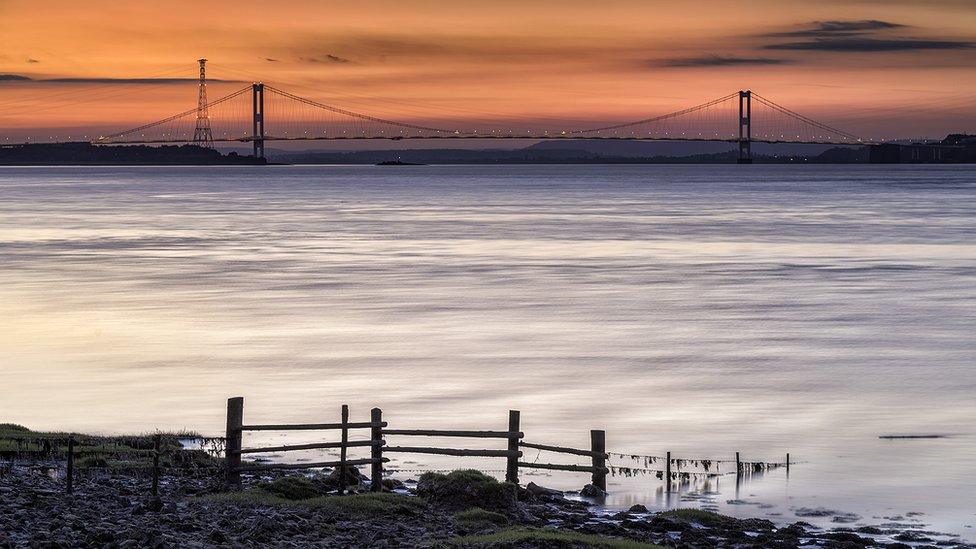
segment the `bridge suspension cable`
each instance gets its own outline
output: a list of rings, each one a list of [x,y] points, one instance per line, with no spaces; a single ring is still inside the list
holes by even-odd
[[[661,115],[630,122],[623,123],[581,130],[573,133],[583,134],[620,129],[658,122],[675,118],[695,112],[704,110],[731,100],[739,94],[733,93],[728,95],[702,104]]]
[[[279,89],[266,84],[265,89],[266,91],[297,102],[333,113],[367,121],[383,124],[406,129],[444,133],[459,133],[458,131],[401,122],[373,116],[360,113],[337,107],[299,96]]]
[[[133,128],[98,138],[95,143],[136,142],[140,143],[163,142],[190,142],[193,138],[180,138],[177,131],[170,131],[171,137],[167,140],[164,133],[163,138],[147,139],[141,136],[129,141],[122,139],[136,134],[143,134],[147,130],[162,127],[166,125],[193,116],[194,125],[200,108],[196,107],[168,117]],[[252,90],[251,86],[247,86],[218,99],[205,104],[208,109],[227,103],[234,99],[242,97]],[[223,138],[214,140],[242,140],[246,135],[241,135],[231,139]]]
[[[863,141],[858,136],[817,121],[782,106],[764,97],[757,93],[753,92],[752,97],[762,104],[779,112],[793,118],[822,130],[835,134],[854,141]]]
[[[254,84],[203,105],[213,121],[213,141],[263,142],[269,140],[410,139],[455,138],[599,139],[721,141],[736,143],[764,142],[769,143],[860,144],[865,142],[853,134],[798,113],[758,94],[750,92],[736,92],[690,107],[634,121],[581,129],[490,129],[492,123],[464,131],[398,120],[351,110],[295,94],[270,85]],[[95,143],[106,144],[129,143],[187,143],[193,141],[193,124],[202,110],[199,106],[153,122],[98,138]],[[747,157],[749,147],[739,146]]]

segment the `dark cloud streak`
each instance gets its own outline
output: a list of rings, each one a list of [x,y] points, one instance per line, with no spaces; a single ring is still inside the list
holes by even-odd
[[[57,78],[34,80],[37,83],[47,83],[70,84],[76,83],[87,84],[151,84],[160,85],[194,83],[198,82],[198,78],[120,78],[98,77],[78,77],[76,78]],[[208,78],[207,83],[238,83],[244,81],[236,80],[232,80],[214,79]]]
[[[304,62],[310,63],[327,64],[346,64],[351,63],[352,60],[331,54],[308,57],[300,57],[299,59]]]
[[[965,41],[901,38],[883,39],[866,37],[840,37],[836,38],[819,38],[811,41],[793,42],[766,45],[763,49],[772,50],[846,52],[884,52],[907,51],[940,50],[966,50],[976,47],[976,43]]]
[[[778,65],[791,63],[793,61],[786,59],[759,57],[744,57],[713,55],[705,55],[707,56],[684,58],[676,58],[664,60],[658,64],[669,67],[684,68],[709,67],[736,66],[761,65]]]
[[[845,21],[834,20],[830,21],[815,21],[809,24],[810,28],[793,31],[771,33],[764,36],[771,37],[823,37],[848,36],[895,29],[907,28],[907,25],[879,20],[865,20]]]

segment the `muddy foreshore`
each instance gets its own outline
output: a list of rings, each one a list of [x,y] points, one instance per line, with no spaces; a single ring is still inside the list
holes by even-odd
[[[42,473],[37,467],[10,467],[0,474],[0,547],[623,547],[966,547],[973,546],[920,531],[872,528],[823,530],[801,522],[779,528],[766,519],[736,519],[694,509],[652,513],[639,506],[612,516],[590,504],[565,498],[563,494],[533,485],[520,489],[473,472],[446,475],[426,475],[417,482],[399,483],[389,480],[389,492],[381,494],[331,495],[330,477],[248,478],[242,492],[224,492],[215,475],[187,474],[162,478],[157,499],[148,495],[147,477],[124,472],[98,471],[78,476],[73,495],[64,493],[64,481]]]

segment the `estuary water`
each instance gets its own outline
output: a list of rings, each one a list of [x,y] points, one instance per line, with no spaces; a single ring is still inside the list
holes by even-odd
[[[674,457],[782,461],[788,451],[796,465],[737,483],[733,476],[697,477],[665,495],[654,474],[610,478],[609,506],[703,506],[732,514],[850,525],[908,522],[976,539],[976,168],[965,166],[431,166],[0,168],[0,420],[37,428],[112,433],[184,428],[220,435],[227,396],[245,395],[248,423],[337,421],[339,404],[349,403],[355,421],[377,405],[394,428],[505,429],[508,409],[520,409],[527,441],[581,447],[589,445],[589,429],[605,429],[611,452]],[[403,469],[470,465],[501,469],[503,464],[401,457],[392,464]],[[580,488],[587,475],[523,475],[523,480],[563,489]],[[615,456],[611,464],[648,469],[664,465]],[[526,451],[525,461],[566,462],[568,458]],[[879,435],[945,435],[928,439],[879,439]]]

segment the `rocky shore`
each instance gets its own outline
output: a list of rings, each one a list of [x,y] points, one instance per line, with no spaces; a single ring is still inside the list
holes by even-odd
[[[158,499],[150,496],[146,476],[107,471],[89,471],[77,478],[73,495],[64,494],[64,481],[49,474],[50,470],[36,466],[9,467],[0,474],[0,547],[620,547],[814,547],[837,548],[872,547],[973,547],[929,532],[872,529],[823,531],[803,522],[780,527],[765,519],[736,519],[701,510],[687,509],[653,513],[640,506],[613,515],[591,504],[567,498],[565,494],[530,484],[524,488],[500,482],[475,471],[460,471],[445,475],[429,473],[407,483],[387,479],[384,493],[371,493],[356,471],[348,471],[352,494],[336,496],[336,472],[330,475],[248,478],[242,491],[225,492],[213,474],[184,474],[162,478]]]

